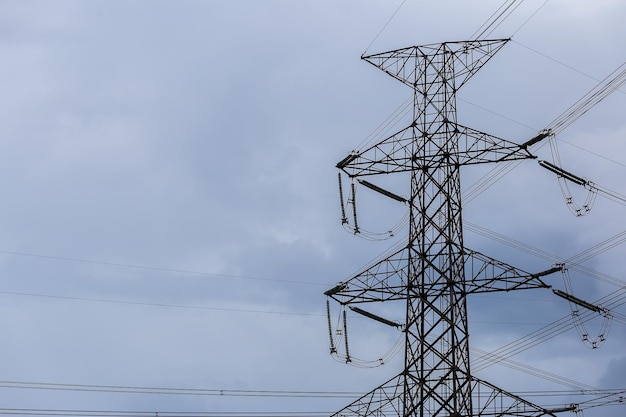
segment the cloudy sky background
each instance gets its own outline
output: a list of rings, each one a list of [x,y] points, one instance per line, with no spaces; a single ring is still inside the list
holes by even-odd
[[[402,355],[381,368],[365,370],[338,363],[329,356],[324,292],[398,241],[370,242],[346,233],[341,227],[335,165],[412,94],[409,89],[359,59],[360,55],[419,44],[467,39],[500,5],[502,1],[408,1],[380,33],[401,2],[314,1],[0,1],[0,167],[4,204],[0,205],[1,408],[221,412],[336,411],[356,398],[295,398],[109,393],[44,389],[63,384],[266,391],[366,392],[400,372]],[[624,61],[626,3],[616,0],[527,0],[491,36],[514,39],[458,93],[459,122],[520,143],[529,139]],[[626,229],[625,206],[599,196],[590,214],[576,219],[566,208],[555,176],[528,160],[464,206],[463,219],[567,260]],[[564,168],[621,194],[626,194],[625,94],[617,91],[557,137]],[[616,319],[601,349],[588,349],[572,329],[513,357],[516,361],[598,388],[626,388],[625,326]],[[470,298],[471,346],[492,351],[570,313],[568,304],[545,290]],[[592,302],[624,287],[624,246],[617,246],[581,264],[616,279],[599,280],[571,271],[574,294]],[[531,272],[548,269],[554,264],[465,229],[465,245]],[[476,375],[513,392],[571,389],[498,365],[476,371]],[[401,335],[353,316],[356,332],[350,343],[356,353],[376,359]],[[366,227],[387,231],[403,212],[385,206],[376,195],[359,220]],[[461,175],[465,190],[487,173],[486,167],[466,167]],[[584,415],[603,417],[624,411],[610,407],[587,410]],[[540,404],[562,404],[571,400],[563,397],[537,397]],[[564,290],[563,279],[557,273],[545,281]],[[547,145],[537,151],[541,159],[551,159]],[[601,322],[598,318],[587,325],[593,336]]]

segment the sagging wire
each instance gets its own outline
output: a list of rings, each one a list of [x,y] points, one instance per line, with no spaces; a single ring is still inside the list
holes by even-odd
[[[626,82],[626,61],[618,67],[603,79],[582,97],[555,119],[547,128],[557,135],[596,105],[602,101],[615,91],[619,90],[622,85]]]
[[[475,371],[481,370],[500,362],[503,358],[508,358],[528,349],[565,332],[575,326],[569,314],[519,339],[513,341],[493,351],[489,352],[489,355],[475,360],[473,366]],[[603,306],[614,310],[626,303],[624,296],[625,286],[596,301],[597,304],[602,303]],[[581,320],[590,320],[597,314],[592,311],[585,310],[579,314]]]
[[[569,305],[572,318],[576,329],[581,339],[589,348],[594,349],[601,347],[606,340],[612,321],[612,316],[610,312],[607,308],[587,302],[577,297],[573,296],[574,291],[569,274],[568,269],[563,265],[562,271],[566,292],[558,290],[553,290],[554,294],[567,300]],[[579,306],[596,313],[603,317],[602,325],[596,337],[590,339],[590,334],[586,327],[584,322],[589,319],[583,320],[581,317]]]
[[[541,166],[556,173],[561,192],[571,213],[577,217],[583,217],[591,211],[597,195],[597,190],[592,182],[565,171],[561,166],[561,160],[556,140],[552,137],[549,142],[554,165],[544,161],[539,161]],[[579,204],[575,201],[569,186],[569,181],[583,187],[588,191],[584,203]]]
[[[550,146],[554,165],[544,161],[539,161],[541,166],[557,174],[561,191],[568,207],[573,214],[578,217],[586,215],[591,209],[599,191],[614,201],[626,203],[626,197],[605,189],[601,189],[590,181],[564,170],[561,165],[560,157],[556,141],[554,137],[595,106],[621,87],[626,81],[626,62],[624,62],[583,96],[545,128],[551,131]],[[586,201],[581,205],[574,201],[568,182],[572,182],[583,187],[588,191]]]
[[[356,200],[357,182],[361,183],[370,188],[374,185],[366,181],[352,179],[350,185],[350,189],[347,196],[345,196],[341,171],[338,174],[338,180],[341,214],[341,221],[345,230],[366,240],[377,241],[387,240],[392,238],[408,224],[409,213],[408,209],[397,224],[388,230],[377,232],[361,228],[359,225],[356,207]],[[388,134],[404,118],[412,111],[413,107],[410,105],[413,100],[413,95],[411,95],[395,109],[393,113],[384,121],[369,135],[345,158],[338,165],[347,164],[356,158],[360,151],[372,144],[375,141]]]
[[[398,338],[388,350],[380,356],[374,359],[365,359],[356,357],[351,353],[348,338],[348,325],[346,305],[341,304],[334,331],[333,330],[330,303],[327,299],[327,316],[329,329],[330,345],[330,351],[331,357],[337,361],[343,363],[359,368],[376,368],[384,365],[389,362],[401,352],[403,345],[402,343],[403,339],[402,335]],[[342,350],[338,347],[343,345]]]
[[[560,158],[555,140],[550,142],[554,164],[543,160],[538,161],[539,165],[557,175],[562,193],[568,206],[574,215],[578,217],[587,214],[595,201],[595,197],[599,194],[619,204],[626,205],[626,196],[620,194],[616,192],[600,186],[593,182],[587,179],[574,174],[561,168]],[[585,188],[588,192],[586,200],[581,206],[574,201],[567,182],[571,182]]]
[[[626,81],[626,61],[604,78],[597,83],[593,88],[557,117],[541,131],[550,131],[552,140],[556,136],[595,106],[621,87]],[[506,174],[522,163],[522,159],[517,161],[510,161],[497,165],[479,181],[471,186],[463,195],[463,198],[466,203],[472,200],[503,177]],[[620,203],[626,205],[626,196],[599,187],[593,183],[593,188],[612,200]],[[546,142],[533,146],[535,152],[539,150]]]
[[[579,264],[594,256],[598,255],[626,241],[626,231],[621,232],[614,236],[599,243],[567,260],[547,252],[469,222],[465,222],[465,226],[476,233],[543,259],[566,265],[571,269],[618,287],[617,290],[596,301],[597,305],[601,303],[606,308],[610,308],[612,319],[626,324],[626,318],[614,310],[625,303],[626,285],[624,281],[590,269]],[[493,363],[498,363],[504,359],[519,353],[544,341],[575,327],[575,323],[571,319],[570,314],[542,328],[494,351],[490,352],[490,358],[496,358]],[[591,320],[597,313],[586,310],[578,315],[577,319],[581,321]],[[477,359],[474,364],[476,370],[485,368],[491,365],[485,357]]]
[[[407,200],[392,193],[386,191],[364,180],[356,180],[353,178],[350,184],[350,191],[347,198],[344,193],[343,180],[341,172],[338,172],[338,182],[341,213],[341,222],[345,230],[366,240],[379,241],[387,240],[395,237],[402,230],[407,226],[409,218],[409,211],[407,210],[394,226],[387,230],[380,232],[371,231],[363,228],[359,225],[357,213],[356,199],[357,189],[357,185],[360,184],[377,192],[382,193],[387,193],[387,196],[397,201],[401,201],[406,204]]]

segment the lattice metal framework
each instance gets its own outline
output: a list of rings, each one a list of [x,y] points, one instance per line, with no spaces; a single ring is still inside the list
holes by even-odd
[[[343,305],[398,300],[406,300],[404,369],[401,373],[335,414],[339,416],[438,416],[447,417],[520,415],[527,416],[554,415],[552,411],[544,409],[472,376],[470,372],[466,295],[473,293],[549,287],[540,278],[559,269],[555,268],[532,274],[466,248],[463,243],[461,208],[460,166],[532,158],[526,147],[458,124],[456,114],[456,92],[509,40],[499,39],[446,43],[417,46],[361,57],[414,90],[414,110],[412,124],[364,151],[351,153],[336,165],[351,178],[403,172],[410,176],[410,197],[407,202],[410,209],[409,236],[405,247],[324,293]]]

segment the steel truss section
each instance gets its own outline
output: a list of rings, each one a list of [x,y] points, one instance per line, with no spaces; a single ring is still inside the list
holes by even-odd
[[[407,299],[407,291],[408,279],[406,266],[409,260],[419,256],[414,247],[406,247],[381,260],[331,289],[324,293],[344,305],[357,303],[378,302]],[[530,273],[472,250],[457,248],[459,257],[463,258],[466,294],[507,291],[521,289],[551,288],[540,277],[559,271],[561,266],[537,273]],[[442,291],[449,284],[438,282],[433,282],[428,285],[425,292],[434,291]],[[436,268],[437,256],[425,256],[425,262],[432,268]]]
[[[401,172],[409,172],[414,169],[416,165],[424,168],[435,169],[443,165],[453,164],[462,165],[479,164],[533,158],[533,155],[520,145],[456,123],[445,121],[437,130],[430,132],[424,131],[414,124],[403,129],[364,151],[352,154],[336,165],[351,177]],[[450,158],[445,149],[436,147],[428,150],[423,149],[415,143],[426,138],[435,143],[443,143],[448,139],[453,140],[459,144],[455,159]],[[420,145],[425,146],[427,142],[425,141]]]
[[[444,43],[412,47],[361,57],[365,60],[413,89],[414,96],[412,124],[368,149],[351,153],[336,166],[353,178],[406,171],[410,176],[409,219],[408,241],[405,247],[324,293],[343,305],[394,300],[406,301],[404,369],[401,373],[337,413],[334,416],[430,416],[455,417],[516,415],[535,417],[553,413],[471,376],[466,298],[473,293],[549,287],[540,278],[559,269],[532,274],[464,247],[462,234],[460,166],[533,157],[526,147],[458,124],[456,120],[456,92],[509,40],[500,39]]]
[[[413,415],[434,416],[439,415],[449,417],[454,416],[459,417],[463,416],[484,417],[523,416],[528,417],[555,416],[556,412],[573,411],[573,409],[550,410],[536,405],[516,395],[503,390],[487,382],[471,376],[469,380],[468,393],[471,397],[474,410],[472,414],[460,414],[441,398],[437,401],[432,401],[428,404],[420,404],[423,414],[417,412]],[[365,416],[390,417],[402,415],[404,401],[403,396],[412,389],[412,382],[406,380],[405,375],[400,374],[332,415],[331,417],[348,417]]]

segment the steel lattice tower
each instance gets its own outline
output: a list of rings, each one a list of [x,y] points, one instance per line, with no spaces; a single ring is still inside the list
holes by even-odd
[[[558,271],[558,267],[532,274],[463,247],[460,166],[533,158],[526,146],[542,139],[542,134],[521,145],[460,125],[456,116],[456,92],[509,40],[500,39],[444,43],[412,47],[361,57],[414,90],[413,117],[410,125],[368,149],[352,153],[337,164],[338,168],[354,180],[360,177],[403,172],[410,176],[409,219],[408,241],[405,247],[324,293],[343,305],[399,300],[406,301],[404,369],[401,373],[335,414],[339,416],[432,416],[453,417],[517,415],[530,416],[554,415],[558,410],[547,410],[472,376],[470,370],[468,328],[466,299],[468,294],[548,287],[540,277]]]

